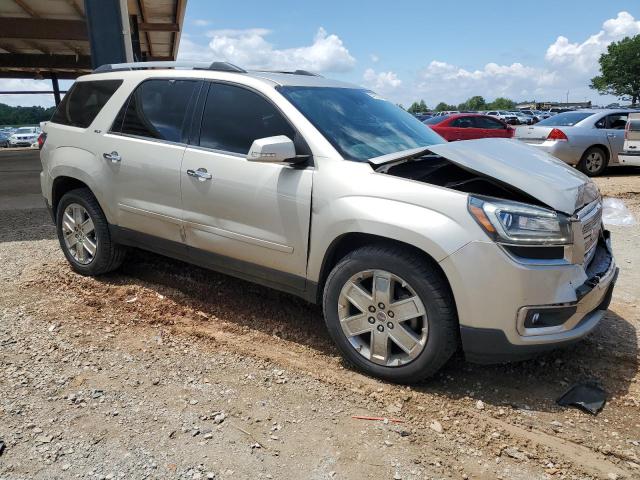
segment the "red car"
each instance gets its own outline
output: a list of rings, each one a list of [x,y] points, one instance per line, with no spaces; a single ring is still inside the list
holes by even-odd
[[[513,138],[515,130],[511,126],[496,118],[479,114],[450,114],[429,118],[423,122],[448,141],[467,140],[493,137],[502,138]]]

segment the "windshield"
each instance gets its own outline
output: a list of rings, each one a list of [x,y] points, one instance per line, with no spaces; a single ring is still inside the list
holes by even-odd
[[[25,134],[34,133],[34,128],[20,128],[14,133],[17,134]]]
[[[583,112],[568,112],[564,113],[561,113],[548,118],[541,121],[536,124],[538,126],[572,126],[593,115],[593,113]]]
[[[413,116],[389,102],[382,99],[372,92],[361,89],[322,87],[283,86],[278,89],[325,137],[346,160],[365,161],[371,158],[406,150],[442,143],[443,139]]]

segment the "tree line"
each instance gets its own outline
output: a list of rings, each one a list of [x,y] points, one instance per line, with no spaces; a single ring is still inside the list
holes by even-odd
[[[0,125],[29,125],[38,124],[39,122],[49,120],[53,114],[55,107],[46,108],[39,106],[31,106],[27,107],[19,106],[11,106],[0,103]]]
[[[424,100],[413,102],[407,111],[414,114],[432,111],[471,111],[494,110],[511,110],[515,108],[516,102],[508,98],[500,97],[491,102],[486,102],[482,96],[474,96],[457,105],[449,104],[442,102],[438,103],[433,110],[429,109]]]

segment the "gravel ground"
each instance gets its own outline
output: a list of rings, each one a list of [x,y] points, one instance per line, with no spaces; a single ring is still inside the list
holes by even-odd
[[[640,395],[638,355],[640,279],[639,226],[611,228],[621,274],[610,310],[598,330],[576,346],[526,362],[495,366],[472,366],[457,355],[435,379],[410,388],[388,384],[360,375],[343,362],[324,331],[320,309],[294,297],[151,254],[133,250],[121,272],[96,279],[72,274],[61,253],[46,210],[0,210],[0,422],[0,438],[7,445],[0,457],[0,480],[68,478],[107,479],[175,478],[372,479],[529,479],[640,478]],[[608,403],[598,416],[556,406],[555,400],[569,385],[582,380],[598,380],[608,392]],[[622,197],[640,223],[640,175],[629,168],[597,180],[605,196]],[[352,414],[400,419],[403,423],[352,419]]]

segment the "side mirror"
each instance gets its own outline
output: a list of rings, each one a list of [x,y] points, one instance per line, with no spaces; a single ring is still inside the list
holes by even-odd
[[[248,161],[274,163],[279,163],[295,159],[296,155],[294,143],[286,135],[275,136],[258,139],[253,142],[249,151],[246,157]]]

